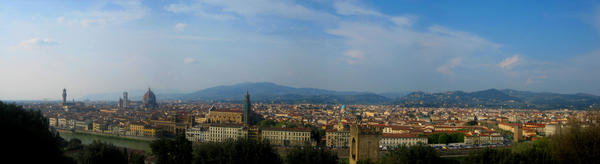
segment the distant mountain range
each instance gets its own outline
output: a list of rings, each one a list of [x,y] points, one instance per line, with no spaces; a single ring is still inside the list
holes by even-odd
[[[499,108],[521,108],[550,109],[596,109],[600,108],[600,97],[598,96],[587,94],[561,94],[553,93],[521,91],[509,89],[500,90],[494,89],[490,89],[486,90],[473,92],[452,91],[440,93],[434,93],[414,92],[393,101],[392,104],[402,104],[407,106],[420,107],[476,107]]]
[[[438,93],[414,92],[409,93],[405,92],[393,92],[376,94],[368,92],[336,91],[312,88],[297,88],[266,82],[258,83],[242,83],[234,85],[220,86],[205,89],[190,93],[165,93],[155,92],[159,100],[209,101],[234,102],[241,102],[246,89],[250,92],[252,101],[270,103],[287,103],[291,104],[304,103],[333,104],[392,104],[401,105],[409,107],[476,107],[499,108],[525,108],[548,109],[581,109],[600,108],[600,96],[588,94],[560,94],[554,93],[522,91],[507,89],[502,90],[492,89],[472,92],[452,91]],[[130,92],[130,96],[134,100],[144,94],[135,92],[135,96]],[[111,99],[115,101],[121,96],[117,94]]]
[[[241,101],[246,90],[250,92],[252,101],[255,101],[273,103],[314,103],[337,104],[373,104],[384,103],[390,100],[389,98],[372,93],[364,92],[350,92],[336,91],[312,88],[297,88],[279,85],[272,83],[263,82],[259,83],[243,83],[235,85],[225,86],[219,86],[205,89],[188,94],[184,94],[174,97],[174,99],[189,100],[212,101]]]

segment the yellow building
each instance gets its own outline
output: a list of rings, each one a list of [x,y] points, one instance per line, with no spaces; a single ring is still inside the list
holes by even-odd
[[[414,128],[409,126],[388,126],[383,128],[383,133],[390,134],[404,134],[408,133],[412,130],[414,130]]]
[[[302,145],[306,143],[310,143],[311,141],[311,133],[310,135],[311,130],[307,128],[266,128],[261,131],[262,136],[262,139],[268,141],[273,145],[284,146],[297,146]]]
[[[394,134],[384,133],[379,143],[380,148],[381,147],[390,148],[395,147],[401,145],[411,146],[419,143],[427,144],[428,140],[427,136],[419,136],[416,134]]]
[[[129,124],[129,135],[136,136],[143,136],[152,137],[156,136],[156,132],[157,132],[156,128],[151,127],[143,124]]]
[[[344,130],[332,129],[327,131],[326,132],[326,146],[330,148],[347,148],[349,147],[350,131],[348,130]]]
[[[210,110],[207,116],[207,117],[206,121],[210,123],[226,123],[239,124],[243,123],[243,112],[240,110]]]
[[[228,140],[236,140],[240,138],[247,138],[248,133],[247,129],[244,126],[240,125],[236,125],[216,124],[209,126],[209,127],[205,137],[205,140],[209,142],[222,142]]]
[[[144,125],[142,124],[129,124],[129,132],[130,134],[128,135],[139,136],[143,136],[144,134]]]
[[[502,144],[504,140],[503,136],[502,135],[498,133],[486,134],[469,134],[469,133],[464,136],[464,143],[467,144]]]
[[[156,129],[154,128],[149,127],[145,127],[144,130],[144,136],[150,137],[154,137],[156,134]]]
[[[98,132],[102,132],[106,130],[107,130],[108,127],[107,124],[106,124],[102,122],[93,122],[92,126],[93,130],[93,131]]]

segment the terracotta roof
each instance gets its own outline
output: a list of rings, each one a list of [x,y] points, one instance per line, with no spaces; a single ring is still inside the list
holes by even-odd
[[[214,110],[210,112],[228,112],[241,113],[244,111],[240,110],[236,110],[224,109],[220,109],[218,110]]]
[[[409,130],[414,129],[413,127],[409,126],[386,126],[392,129],[393,130]]]
[[[266,131],[264,130],[273,131],[299,131],[308,132],[306,131],[310,132],[312,130],[308,128],[264,128],[261,130]]]
[[[382,138],[428,138],[425,136],[420,137],[416,134],[390,134],[385,133],[381,135],[384,137]]]

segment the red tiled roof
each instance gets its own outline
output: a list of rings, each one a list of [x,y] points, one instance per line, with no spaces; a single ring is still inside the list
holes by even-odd
[[[241,113],[244,111],[240,110],[231,110],[225,109],[222,109],[218,110],[214,110],[210,112],[228,112]]]
[[[308,132],[306,131],[310,132],[312,130],[308,128],[263,128],[263,130],[276,131],[297,131]]]
[[[426,138],[426,136],[420,137],[416,134],[389,134],[386,133],[382,134],[383,138]]]

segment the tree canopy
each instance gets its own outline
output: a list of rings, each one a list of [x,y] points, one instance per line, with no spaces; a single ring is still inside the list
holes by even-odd
[[[184,135],[179,135],[174,139],[160,138],[160,139],[153,141],[150,145],[152,152],[157,158],[157,164],[190,164],[192,161],[192,143],[186,139]]]
[[[416,164],[414,163],[423,164],[433,164],[442,163],[446,162],[438,154],[435,149],[425,144],[420,143],[413,146],[409,146],[401,145],[393,150],[384,155],[380,162],[380,163],[385,164]]]
[[[293,149],[288,151],[285,159],[286,163],[291,164],[323,164],[338,163],[338,158],[337,154],[329,150],[324,147],[312,146],[309,143],[301,147],[297,147]]]
[[[61,139],[58,133],[52,133],[49,129],[48,121],[39,111],[27,110],[14,104],[5,104],[0,101],[0,129],[8,133],[0,135],[3,150],[3,160],[8,161],[18,161],[18,163],[73,163],[72,159],[64,156],[60,146]]]
[[[213,163],[230,164],[242,163],[251,164],[279,164],[283,162],[274,148],[267,142],[258,141],[247,139],[239,139],[237,140],[229,140],[223,143],[205,143],[194,146],[194,164],[209,164]]]
[[[128,162],[127,154],[126,150],[121,151],[120,149],[115,146],[111,144],[103,143],[99,141],[93,141],[91,144],[84,147],[83,151],[80,151],[76,156],[78,163],[83,164],[102,164],[106,163],[115,164],[127,164]]]
[[[541,138],[532,142],[519,143],[513,146],[512,149],[484,149],[484,150],[472,153],[463,161],[468,164],[483,163],[497,164],[504,163],[532,163],[549,164],[558,163],[563,164],[600,163],[600,136],[600,127],[596,125],[584,128],[577,124],[572,124],[568,129],[548,138]]]

